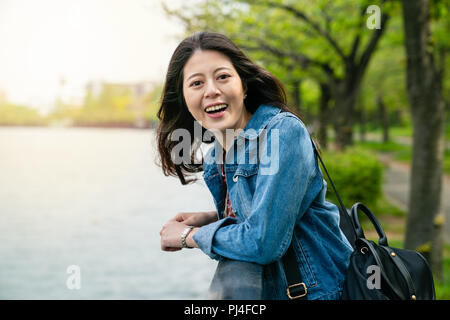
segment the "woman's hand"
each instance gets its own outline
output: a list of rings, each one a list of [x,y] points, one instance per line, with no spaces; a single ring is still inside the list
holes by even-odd
[[[209,224],[218,220],[217,212],[216,211],[212,211],[208,212],[183,212],[178,214],[173,218],[168,221],[175,221],[180,222],[186,225],[197,227],[200,227]]]
[[[181,241],[181,236],[183,232],[186,228],[186,224],[180,222],[174,221],[170,221],[165,224],[160,232],[161,240],[161,249],[164,251],[177,251],[183,248]],[[198,247],[194,241],[192,237],[194,233],[199,229],[195,228],[191,230],[186,238],[186,242],[189,247]]]

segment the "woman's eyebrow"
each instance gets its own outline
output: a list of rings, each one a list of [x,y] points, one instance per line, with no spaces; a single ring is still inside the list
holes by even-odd
[[[215,73],[220,70],[223,69],[227,69],[231,70],[231,68],[227,67],[226,67],[222,66],[224,67],[219,67],[215,69],[213,73]],[[198,75],[202,75],[202,73],[195,73],[191,75],[186,79],[186,81],[193,77]]]

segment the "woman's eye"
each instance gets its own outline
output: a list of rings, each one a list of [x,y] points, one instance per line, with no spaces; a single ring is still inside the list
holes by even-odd
[[[195,81],[190,85],[192,86],[196,86],[200,85],[200,81]]]
[[[222,74],[224,75],[220,75],[219,78],[219,79],[223,79],[221,80],[228,78],[229,76],[230,75]]]

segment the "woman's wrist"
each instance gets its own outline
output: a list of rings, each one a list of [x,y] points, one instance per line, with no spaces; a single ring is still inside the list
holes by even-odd
[[[217,211],[210,211],[209,213],[210,217],[210,221],[213,222],[217,221],[218,220],[218,216]]]
[[[198,246],[195,242],[193,238],[193,235],[201,228],[197,227],[194,227],[189,233],[186,237],[185,241],[186,241],[187,246],[193,248],[198,248]]]

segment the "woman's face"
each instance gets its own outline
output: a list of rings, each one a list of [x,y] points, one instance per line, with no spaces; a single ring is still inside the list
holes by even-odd
[[[241,79],[230,60],[227,56],[217,51],[207,50],[196,50],[184,66],[183,93],[188,109],[196,121],[199,121],[204,128],[210,130],[218,130],[225,133],[225,129],[244,129],[251,115],[244,106],[244,97],[245,93],[243,88]]]

